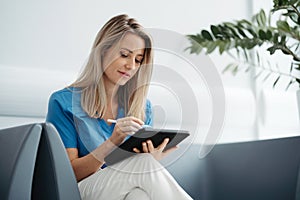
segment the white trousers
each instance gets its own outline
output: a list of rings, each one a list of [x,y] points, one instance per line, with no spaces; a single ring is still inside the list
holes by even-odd
[[[156,160],[155,160],[151,154],[144,153],[138,154],[113,165],[100,170],[78,183],[78,184],[82,200],[117,200],[130,199],[126,197],[132,196],[135,194],[139,195],[136,199],[164,200],[183,200],[192,199],[179,185],[176,181],[162,165]]]

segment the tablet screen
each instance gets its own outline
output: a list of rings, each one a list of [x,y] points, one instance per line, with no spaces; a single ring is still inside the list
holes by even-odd
[[[125,141],[117,148],[112,151],[109,155],[105,157],[105,161],[107,165],[111,165],[124,159],[136,154],[133,150],[133,148],[138,148],[142,153],[142,142],[144,142],[148,140],[151,140],[154,146],[155,147],[156,147],[162,143],[165,138],[169,138],[170,139],[168,144],[167,145],[164,150],[166,150],[177,145],[178,144],[183,140],[190,135],[188,131],[182,130],[160,129],[154,129],[150,127],[146,127],[142,129],[141,129],[134,134]]]

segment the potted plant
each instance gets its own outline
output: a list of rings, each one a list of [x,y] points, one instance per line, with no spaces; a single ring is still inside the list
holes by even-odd
[[[209,54],[218,50],[220,54],[227,53],[234,59],[234,62],[230,63],[224,68],[223,72],[230,71],[235,75],[241,67],[246,67],[245,72],[255,68],[258,73],[255,77],[264,76],[262,80],[266,80],[272,76],[276,76],[273,83],[273,88],[281,78],[286,77],[290,78],[285,89],[288,89],[292,84],[296,84],[300,88],[300,0],[273,0],[273,7],[268,16],[264,10],[262,10],[253,16],[251,20],[242,19],[231,22],[225,22],[215,25],[211,25],[209,30],[202,29],[199,33],[187,35],[192,44],[188,49],[192,53],[200,54],[204,50]],[[260,52],[262,48],[267,51],[272,55],[279,51],[290,57],[290,64],[287,65],[288,69],[288,73],[280,70],[279,67],[270,66],[270,62],[262,62],[262,60]],[[300,117],[300,90],[297,91],[298,101],[299,115]]]

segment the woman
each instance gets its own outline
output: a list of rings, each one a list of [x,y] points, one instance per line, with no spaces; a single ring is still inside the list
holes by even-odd
[[[63,141],[77,180],[82,199],[123,199],[138,194],[140,199],[191,199],[176,182],[165,169],[163,169],[158,161],[176,149],[176,147],[163,151],[168,142],[167,138],[158,147],[154,147],[150,140],[142,144],[143,148],[141,153],[138,149],[134,149],[138,154],[116,164],[111,167],[105,167],[104,159],[115,147],[123,142],[127,137],[141,128],[145,124],[152,125],[151,104],[146,98],[152,71],[152,43],[150,37],[136,21],[126,15],[119,15],[109,20],[98,33],[92,48],[87,64],[78,79],[68,87],[52,94],[49,101],[47,120],[55,126]],[[118,119],[115,124],[108,123],[107,119]]]

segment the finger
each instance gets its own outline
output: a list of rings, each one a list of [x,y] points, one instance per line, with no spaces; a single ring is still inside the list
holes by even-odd
[[[171,148],[166,150],[162,153],[167,154],[168,154],[178,149],[180,147],[177,146],[175,146]]]
[[[134,121],[127,121],[127,126],[135,127],[137,129],[141,129],[142,127],[143,126],[138,123]]]
[[[129,121],[133,121],[139,124],[139,125],[143,125],[144,123],[142,120],[132,116],[128,116],[130,117],[126,117],[117,119],[117,122]]]
[[[118,127],[124,132],[137,132],[139,129],[136,128],[131,126],[125,126],[123,127]]]
[[[169,138],[165,138],[163,142],[156,148],[159,150],[163,150],[165,148],[169,141]]]
[[[136,123],[132,123],[128,121],[119,121],[118,123],[117,121],[116,127],[118,127],[121,131],[126,132],[134,132],[138,131],[141,127],[140,125]]]
[[[138,123],[129,119],[125,119],[123,118],[119,120],[118,120],[116,125],[120,127],[120,128],[131,127],[137,130],[141,129],[143,127]]]
[[[142,142],[142,146],[144,154],[145,153],[149,153],[148,148],[146,142]]]
[[[130,120],[135,122],[139,124],[140,126],[144,125],[144,123],[141,119],[131,116],[125,118],[131,119]]]
[[[155,149],[151,140],[147,140],[148,149],[150,153],[154,151]]]
[[[140,153],[140,150],[136,148],[133,148],[133,151],[136,153]]]
[[[128,130],[130,131],[125,131],[123,130],[119,127],[115,127],[114,129],[114,133],[115,132],[121,136],[123,136],[125,139],[125,137],[134,135],[136,132],[137,131],[132,131]]]

